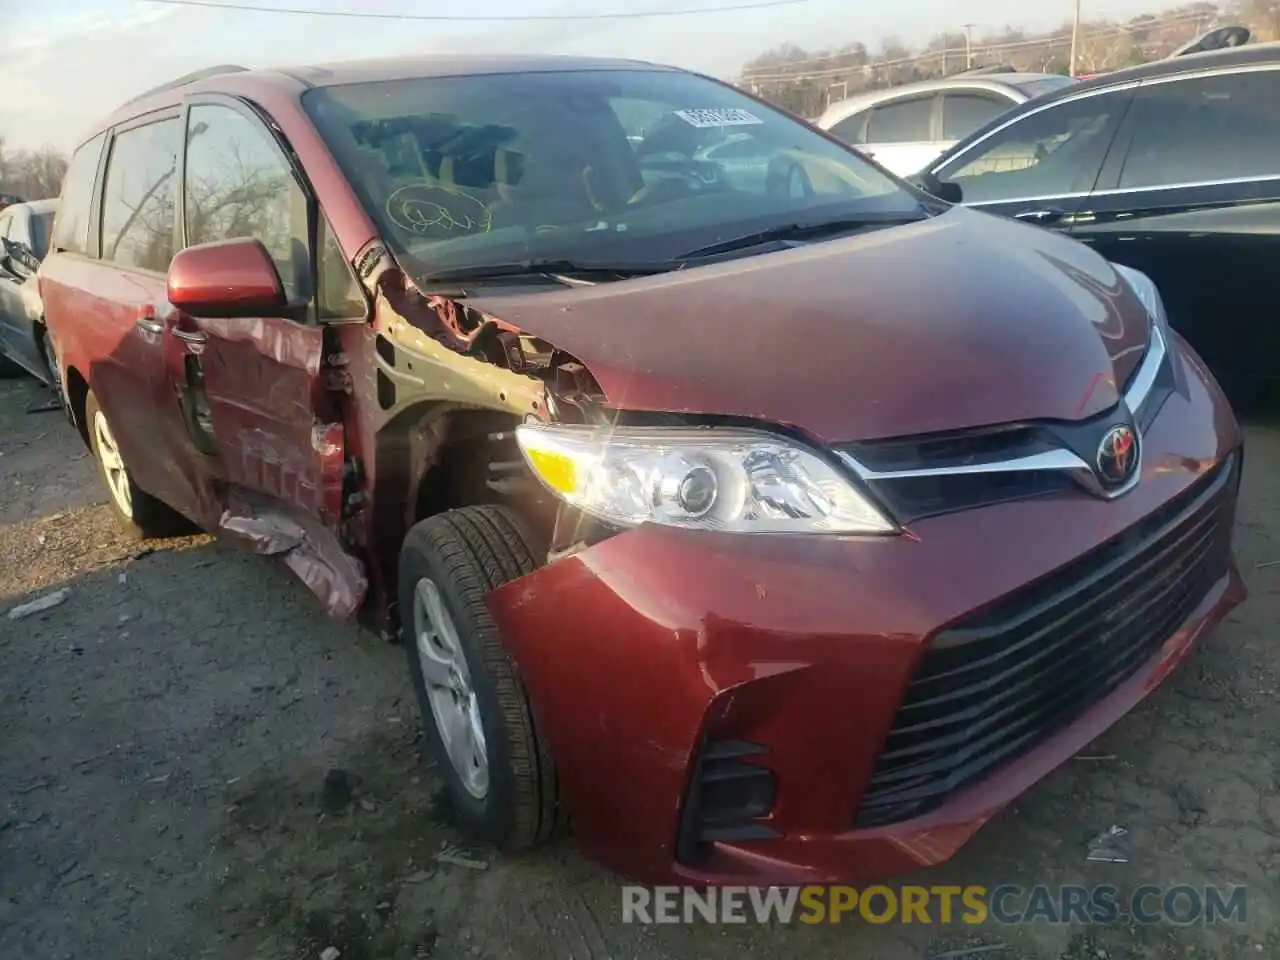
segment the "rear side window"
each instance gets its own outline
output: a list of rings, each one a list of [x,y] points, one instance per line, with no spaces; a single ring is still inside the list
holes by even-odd
[[[53,226],[52,245],[55,249],[82,254],[88,253],[89,228],[96,176],[106,134],[100,134],[80,147],[75,153],[65,174],[58,207]]]
[[[866,113],[862,112],[845,118],[832,125],[829,132],[844,142],[853,145],[864,143],[863,136],[864,127],[867,117]]]
[[[1280,175],[1280,99],[1276,98],[1280,71],[1268,70],[1190,79],[1140,88],[1134,98],[1134,133],[1119,183],[1120,188],[1139,188]]]
[[[166,271],[174,253],[175,209],[177,194],[177,163],[181,132],[181,120],[174,118],[151,123],[116,134],[108,162],[102,214],[102,257],[127,267],[160,272]]]
[[[937,171],[939,178],[961,185],[964,202],[988,202],[1058,196],[1091,190],[1129,98],[1121,91],[1064,102],[1024,116],[987,137]]]
[[[921,141],[931,140],[931,121],[934,98],[930,96],[886,105],[874,108],[871,113],[866,134],[866,142],[870,144]]]
[[[949,94],[943,97],[943,139],[953,141],[962,139],[1012,107],[1012,101],[1006,99],[966,93],[967,94]]]
[[[229,107],[217,105],[196,105],[190,109],[184,195],[187,245],[194,245],[230,239],[256,237],[264,244],[274,261],[287,293],[293,298],[309,296],[309,253],[306,240],[307,208],[303,192],[270,135],[258,121]]]

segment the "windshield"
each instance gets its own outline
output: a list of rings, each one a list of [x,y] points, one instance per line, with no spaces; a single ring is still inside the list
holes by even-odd
[[[533,259],[665,261],[691,249],[773,226],[832,217],[907,215],[921,211],[917,195],[849,150],[731,88],[701,77],[673,70],[637,69],[437,77],[342,85],[307,92],[304,105],[384,237],[410,273],[420,276],[444,270]]]

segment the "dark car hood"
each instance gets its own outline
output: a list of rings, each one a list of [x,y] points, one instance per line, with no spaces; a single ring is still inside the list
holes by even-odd
[[[1150,325],[1143,306],[1106,261],[1085,246],[1042,229],[955,207],[929,221],[653,277],[560,291],[477,298],[468,303],[553,344],[587,364],[612,406],[625,409],[742,416],[791,425],[831,442],[917,434],[1038,418],[1081,419],[1115,405],[1124,382],[1145,351]]]

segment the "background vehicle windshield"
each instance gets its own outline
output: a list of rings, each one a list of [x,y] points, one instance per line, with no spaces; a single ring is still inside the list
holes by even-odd
[[[309,91],[303,103],[386,240],[412,274],[537,258],[663,262],[695,247],[778,225],[859,216],[910,215],[920,211],[919,198],[856,154],[725,85],[670,69],[574,71],[423,78],[336,86]]]
[[[42,259],[46,255],[53,217],[53,212],[33,214],[31,218],[31,232],[32,250],[36,257]]]

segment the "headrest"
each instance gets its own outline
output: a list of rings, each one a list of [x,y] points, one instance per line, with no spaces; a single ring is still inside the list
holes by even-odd
[[[441,159],[438,178],[441,185],[447,189],[453,190],[457,188],[454,170],[455,166],[454,158],[450,156],[446,156]]]

